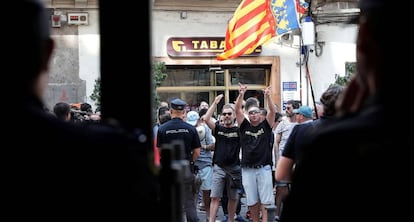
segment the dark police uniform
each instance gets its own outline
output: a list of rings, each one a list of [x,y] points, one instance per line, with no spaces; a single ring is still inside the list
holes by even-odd
[[[200,140],[196,128],[190,124],[187,123],[180,118],[172,118],[172,119],[161,125],[158,130],[157,135],[157,147],[162,148],[163,144],[169,144],[175,140],[182,140],[184,143],[185,160],[192,161],[192,150],[201,147]],[[175,110],[184,110],[186,103],[180,99],[176,99],[171,101],[171,108]]]
[[[176,117],[159,126],[157,134],[157,147],[163,148],[163,146],[173,143],[175,141],[182,141],[184,145],[184,158],[192,163],[193,163],[192,154],[193,150],[201,147],[200,140],[196,128],[190,124],[186,122],[181,118]],[[184,210],[186,213],[187,218],[187,222],[198,221],[196,207],[194,198],[195,198],[193,187],[195,176],[194,178],[194,174],[187,174],[184,177],[184,201],[183,199],[184,206]],[[171,108],[174,110],[184,110],[187,103],[180,99],[175,99],[171,101]],[[161,151],[161,157],[162,155],[162,149]]]

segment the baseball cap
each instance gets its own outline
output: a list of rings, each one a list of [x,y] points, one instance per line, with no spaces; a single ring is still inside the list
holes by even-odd
[[[187,123],[191,124],[191,125],[195,126],[199,118],[199,114],[195,111],[189,111],[187,114]]]
[[[312,109],[308,106],[302,106],[298,109],[296,109],[292,112],[299,114],[300,114],[306,117],[307,118],[312,118]]]
[[[185,106],[186,106],[186,102],[182,100],[177,98],[177,99],[172,100],[171,103],[171,108],[175,110],[184,110]]]

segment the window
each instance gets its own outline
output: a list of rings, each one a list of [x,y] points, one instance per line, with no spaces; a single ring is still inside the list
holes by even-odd
[[[249,84],[249,90],[246,94],[246,98],[252,96],[257,97],[263,105],[264,99],[262,94],[262,90],[268,83],[269,69],[262,67],[223,67],[222,70],[213,70],[207,66],[203,67],[191,66],[171,66],[166,68],[168,76],[164,81],[161,86],[157,88],[161,101],[169,101],[175,98],[180,98],[186,101],[188,105],[187,110],[197,110],[199,103],[203,100],[208,101],[210,105],[216,96],[222,93],[225,95],[225,99],[218,105],[217,113],[221,110],[222,105],[229,102],[234,103],[238,95],[239,83]]]

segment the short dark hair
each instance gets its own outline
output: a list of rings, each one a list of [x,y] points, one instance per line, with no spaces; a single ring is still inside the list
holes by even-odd
[[[157,114],[158,118],[163,115],[168,111],[169,111],[169,107],[163,106],[162,106],[158,108]]]
[[[289,100],[285,103],[287,104],[291,104],[294,110],[295,109],[299,109],[299,108],[302,104],[301,105],[301,101],[297,100]]]
[[[170,120],[171,120],[171,115],[168,113],[164,113],[163,115],[159,116],[159,124],[162,124]]]
[[[70,105],[67,103],[63,102],[59,102],[55,104],[53,108],[53,112],[56,116],[56,117],[60,119],[65,120],[69,113],[70,113],[71,109]]]
[[[334,116],[336,113],[336,102],[338,98],[342,93],[345,89],[345,87],[340,85],[330,85],[327,90],[321,95],[320,100],[323,106],[323,110],[324,116]]]
[[[280,113],[278,112],[276,112],[275,115],[275,123],[277,121],[282,117],[284,116]]]
[[[166,122],[171,119],[171,116],[169,112],[169,108],[165,106],[162,106],[158,108],[157,112],[158,120],[159,124],[161,124],[165,122]]]
[[[199,115],[200,117],[206,114],[208,110],[209,109],[204,108],[199,110]]]
[[[93,112],[92,107],[89,103],[82,103],[80,106],[80,110],[84,112],[88,112],[92,113]]]

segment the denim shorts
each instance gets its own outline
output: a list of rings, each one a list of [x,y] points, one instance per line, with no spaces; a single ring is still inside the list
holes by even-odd
[[[201,178],[202,184],[201,182],[200,190],[211,190],[212,186],[213,174],[213,167],[211,166],[207,166],[200,170],[199,171],[198,173]]]
[[[264,165],[266,166],[258,167],[254,168],[242,167],[242,181],[246,196],[247,205],[252,206],[259,202],[263,204],[267,204],[270,205],[274,204],[273,184],[272,173],[272,169],[270,165]]]

